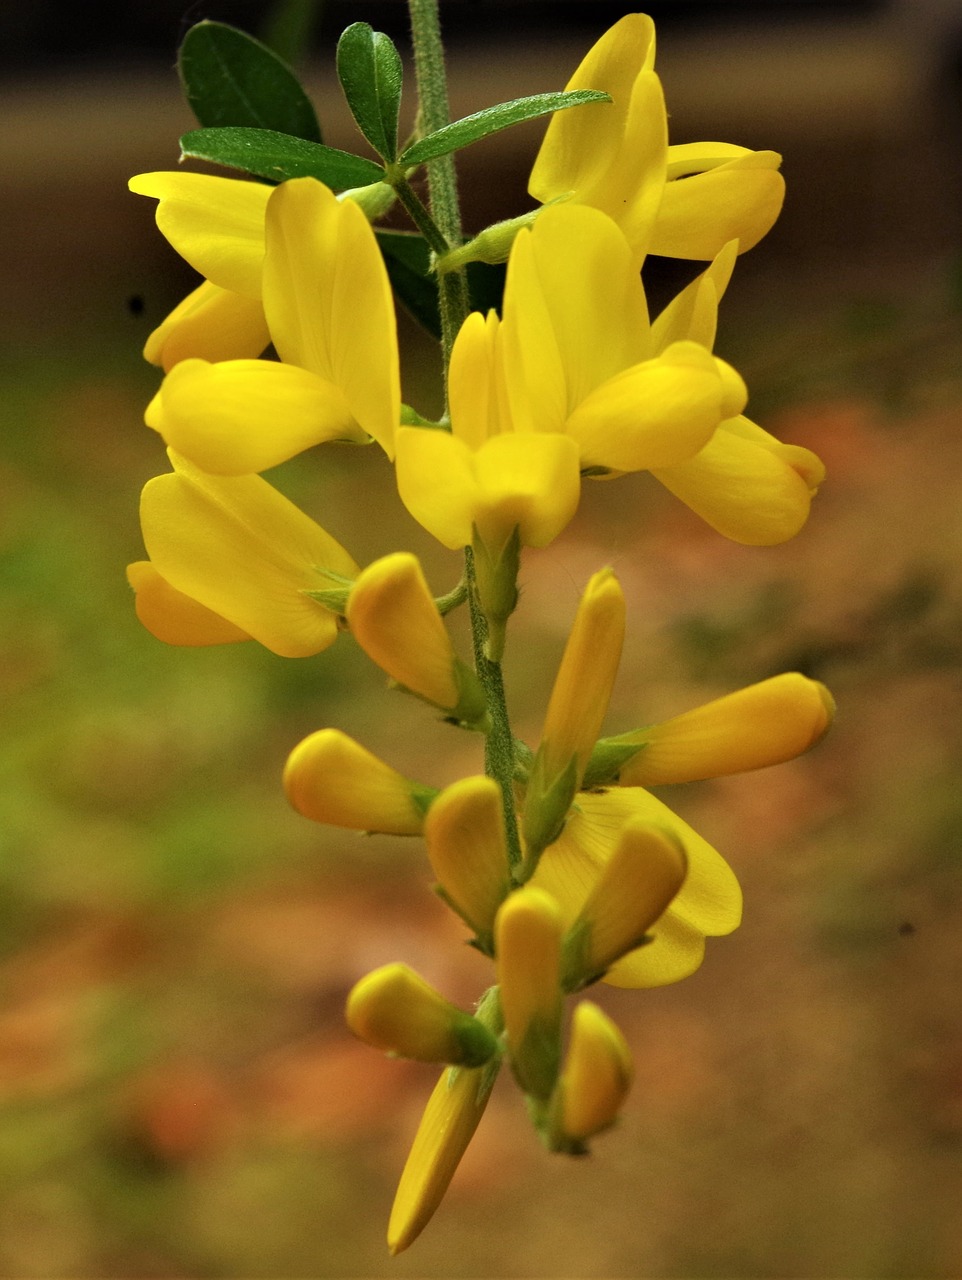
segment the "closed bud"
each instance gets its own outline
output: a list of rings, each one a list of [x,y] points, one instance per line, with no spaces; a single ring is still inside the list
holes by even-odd
[[[347,602],[347,616],[352,632],[365,653],[401,686],[444,711],[447,716],[472,727],[484,728],[487,713],[484,693],[475,675],[455,655],[451,639],[415,555],[398,551],[376,561],[359,574]]]
[[[563,927],[560,907],[544,890],[526,886],[509,896],[498,911],[495,927],[496,962],[502,1010],[512,1066],[519,1083],[526,1092],[541,1100],[549,1096],[556,1080],[559,1066],[562,1005],[560,981],[561,944]]]
[[[477,1067],[490,1060],[498,1051],[498,1041],[480,1021],[450,1003],[419,975],[404,964],[392,963],[371,972],[354,986],[347,1000],[346,1017],[349,1028],[364,1042],[391,1054],[416,1060]]]
[[[402,835],[414,835],[422,833],[425,813],[437,792],[408,780],[338,729],[324,729],[311,734],[291,752],[284,771],[284,787],[290,803],[299,813],[318,822],[357,830]]]
[[[655,827],[641,819],[632,819],[621,828],[613,852],[602,868],[595,884],[564,941],[563,976],[565,989],[574,990],[600,978],[615,961],[644,942],[646,932],[658,919],[679,891],[687,873],[687,861],[680,843],[670,832]]]
[[[647,787],[664,783],[685,782],[752,770],[788,761],[813,747],[830,727],[836,705],[825,686],[798,673],[785,673],[736,691],[655,726],[603,741],[600,745],[637,746],[639,752],[621,766],[618,779],[621,785]]]
[[[444,899],[475,930],[483,950],[490,950],[495,916],[510,887],[508,858],[505,840],[503,807],[500,789],[492,779],[480,776],[459,780],[440,793],[428,812],[424,829],[429,858]]]
[[[608,1128],[615,1122],[630,1089],[633,1076],[633,1066],[628,1045],[618,1027],[598,1006],[589,1001],[581,1001],[574,1011],[569,1047],[552,1106],[553,1129],[549,1141],[554,1148],[576,1154],[584,1152],[586,1140]]]

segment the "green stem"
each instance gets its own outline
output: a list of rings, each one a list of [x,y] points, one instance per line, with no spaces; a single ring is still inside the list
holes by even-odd
[[[487,624],[479,602],[473,550],[465,548],[465,580],[471,619],[473,649],[477,674],[485,691],[492,728],[486,739],[485,770],[498,784],[502,793],[509,864],[515,873],[523,862],[514,795],[514,749],[500,663],[486,657]],[[440,31],[437,0],[408,0],[422,132],[433,133],[450,122],[444,54]],[[448,246],[459,246],[463,241],[454,157],[446,154],[427,163],[430,219]],[[445,384],[454,340],[470,309],[466,277],[463,267],[441,275],[438,281]]]

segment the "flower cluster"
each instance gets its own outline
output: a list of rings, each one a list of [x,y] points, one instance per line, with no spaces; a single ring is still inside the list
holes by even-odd
[[[131,190],[157,199],[157,226],[204,280],[151,335],[144,354],[165,371],[145,420],[165,441],[172,469],[145,485],[140,508],[147,559],[128,568],[139,618],[156,637],[177,645],[206,645],[253,639],[285,658],[317,655],[345,630],[394,683],[485,741],[486,770],[439,790],[409,779],[336,728],[320,728],[292,750],[283,781],[293,808],[316,822],[424,839],[439,893],[493,965],[492,984],[472,1013],[459,1009],[404,964],[390,964],[360,979],[347,1001],[349,1027],[380,1050],[444,1065],[402,1176],[388,1234],[392,1252],[407,1248],[434,1212],[477,1125],[501,1065],[507,1064],[549,1149],[576,1154],[616,1119],[631,1082],[631,1057],[623,1035],[597,1004],[579,997],[566,1030],[565,1000],[599,981],[636,989],[678,981],[700,966],[707,937],[730,933],[741,919],[740,887],[725,860],[647,788],[777,764],[810,748],[829,727],[833,705],[825,688],[797,673],[776,676],[652,727],[601,737],[622,646],[626,603],[614,572],[602,568],[584,588],[535,750],[512,737],[499,673],[508,622],[515,606],[522,548],[546,547],[573,519],[583,481],[647,470],[724,537],[765,546],[791,538],[805,522],[823,467],[810,451],[781,443],[744,415],[748,392],[738,372],[713,353],[718,308],[739,254],[759,242],[776,219],[784,193],[777,155],[719,143],[670,145],[649,17],[625,16],[588,52],[551,119],[529,181],[536,209],[467,241],[446,239],[407,181],[430,134],[397,156],[396,135],[372,119],[348,56],[359,38],[375,61],[392,57],[377,32],[342,38],[338,68],[357,120],[386,162],[379,179],[357,188],[287,172],[278,184],[184,172],[141,174]],[[376,445],[393,462],[402,505],[444,547],[466,551],[461,585],[436,599],[415,556],[393,549],[366,567],[260,474],[309,448],[334,441]],[[385,250],[374,225],[397,198],[410,210],[431,254],[429,279],[464,282],[465,264],[507,263],[500,305],[486,312],[446,306],[448,411],[434,423],[401,402],[394,292]],[[652,318],[640,272],[649,253],[703,262],[699,275]],[[444,615],[467,602],[476,645],[473,666],[457,656]]]

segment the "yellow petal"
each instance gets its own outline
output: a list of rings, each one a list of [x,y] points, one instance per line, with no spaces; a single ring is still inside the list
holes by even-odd
[[[495,923],[496,964],[501,1003],[512,1068],[523,1090],[539,1098],[547,1098],[555,1084],[559,1067],[562,1000],[560,977],[562,922],[561,912],[552,897],[541,889],[525,886],[510,895],[499,908]]]
[[[461,326],[452,348],[448,380],[452,433],[472,450],[477,450],[489,437],[509,428],[511,424],[503,419],[502,396],[498,338],[500,323],[497,313],[492,310],[486,317],[473,311]]]
[[[367,441],[359,430],[340,390],[305,369],[268,360],[231,360],[215,364],[197,359],[182,360],[168,373],[145,418],[175,450],[211,474],[241,476],[269,469],[311,446],[331,440]]]
[[[729,283],[738,251],[737,241],[730,241],[718,253],[708,268],[685,288],[665,307],[652,324],[652,341],[655,352],[662,352],[674,342],[690,340],[711,351],[716,335],[718,305]]]
[[[128,565],[127,578],[136,595],[136,614],[143,626],[157,638],[171,645],[199,647],[249,640],[251,636],[232,623],[170,585],[149,561],[139,561]]]
[[[689,259],[712,259],[729,240],[738,240],[740,254],[752,248],[771,228],[780,213],[785,193],[785,183],[777,168],[781,158],[774,152],[742,152],[738,157],[666,184],[649,249],[652,254]]]
[[[657,478],[713,528],[734,541],[748,545],[774,545],[793,537],[803,526],[808,516],[811,500],[824,476],[824,468],[817,456],[805,448],[783,444],[743,417],[724,422],[703,449],[690,461],[655,471]]]
[[[261,301],[227,291],[205,281],[182,301],[150,335],[144,349],[144,358],[168,371],[181,360],[197,357],[211,362],[258,357],[271,343]]]
[[[396,1255],[409,1247],[428,1223],[441,1201],[484,1112],[497,1072],[489,1066],[471,1069],[451,1066],[443,1072],[427,1104],[399,1183],[390,1218],[387,1239],[391,1254]]]
[[[384,263],[372,229],[360,208],[351,200],[338,201],[329,189],[311,177],[287,181],[275,189],[267,208],[267,254],[264,269],[264,304],[274,344],[283,361],[304,367],[340,390],[354,420],[393,457],[393,436],[400,417],[400,381],[393,298]]]
[[[835,705],[825,686],[798,673],[785,673],[744,688],[635,734],[623,735],[618,741],[644,743],[644,749],[621,769],[618,783],[629,786],[646,786],[697,780],[761,768],[787,761],[807,751],[821,739],[831,724]]]
[[[155,478],[146,485],[141,498],[141,521],[147,553],[159,572],[173,587],[220,615],[282,657],[308,656],[329,647],[337,636],[337,617],[304,592],[331,586],[326,570],[352,579],[358,568],[346,551],[319,526],[260,477],[210,477],[175,456],[176,472]]]
[[[446,898],[479,935],[489,939],[498,908],[508,893],[510,881],[504,829],[504,815],[500,789],[493,779],[486,777],[469,777],[451,784],[435,800],[427,815],[424,834],[432,867]]]
[[[153,172],[135,176],[128,184],[131,191],[159,199],[156,216],[158,227],[178,253],[203,276],[222,288],[256,299],[260,299],[265,244],[264,233],[265,209],[273,188],[262,183],[187,172]]]
[[[284,772],[284,787],[290,803],[301,814],[315,821],[356,830],[402,835],[421,834],[425,812],[433,792],[408,780],[348,736],[335,729],[324,729],[309,735],[290,754]]]
[[[619,471],[665,468],[691,459],[707,444],[729,408],[729,385],[720,363],[696,343],[680,342],[668,348],[661,356],[632,367],[603,384],[578,406],[568,420],[567,430],[578,443],[583,468],[597,466]]]

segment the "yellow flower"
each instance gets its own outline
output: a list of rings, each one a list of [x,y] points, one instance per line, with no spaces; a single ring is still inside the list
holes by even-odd
[[[495,914],[510,889],[508,859],[504,829],[504,814],[500,789],[492,778],[478,776],[459,780],[443,790],[432,804],[426,817],[424,831],[428,855],[444,899],[475,931],[480,941],[490,950]]]
[[[369,657],[403,687],[446,712],[449,717],[466,725],[483,727],[486,720],[485,695],[476,675],[455,654],[452,641],[415,555],[397,551],[374,562],[359,574],[348,597],[346,616],[356,640]]]
[[[600,742],[599,757],[612,748],[637,746],[639,751],[619,767],[616,777],[621,786],[649,786],[698,780],[757,769],[787,761],[809,750],[826,734],[834,715],[835,703],[825,686],[798,673],[785,673],[736,691],[662,723]]]
[[[498,1051],[498,1041],[480,1021],[451,1004],[418,974],[402,963],[391,963],[371,972],[353,987],[347,999],[346,1016],[348,1026],[360,1039],[390,1054],[422,1061],[477,1067],[489,1061]]]
[[[571,1039],[552,1109],[556,1130],[551,1144],[577,1153],[585,1150],[585,1140],[608,1128],[615,1122],[631,1086],[633,1075],[631,1055],[623,1035],[611,1019],[591,1001],[582,1001],[576,1006],[572,1021]]]
[[[390,1216],[387,1239],[390,1253],[395,1256],[410,1246],[430,1220],[441,1201],[482,1117],[497,1075],[497,1063],[477,1068],[449,1067],[442,1074],[427,1104],[401,1177]]]
[[[649,253],[670,257],[710,259],[730,240],[738,240],[740,253],[752,247],[767,233],[779,214],[784,197],[784,182],[778,171],[780,156],[770,151],[756,152],[721,142],[668,146],[665,108],[661,87],[654,70],[655,26],[647,15],[628,14],[608,30],[591,49],[567,85],[568,90],[593,89],[608,92],[613,102],[593,104],[553,115],[529,179],[529,194],[544,204],[564,200],[598,207],[618,222],[631,245],[636,266]]]
[[[625,600],[619,584],[610,568],[593,575],[582,596],[552,690],[539,748],[531,768],[526,793],[523,830],[530,857],[534,859],[557,834],[582,779],[583,772],[597,740],[609,702],[621,655],[625,625]]]
[[[149,480],[141,496],[141,523],[145,545],[154,569],[170,587],[230,623],[282,657],[301,657],[317,653],[333,644],[338,632],[337,615],[311,595],[357,575],[357,564],[338,542],[259,476],[220,477],[207,475],[172,451],[173,472]],[[183,607],[174,600],[170,626],[178,626]],[[155,593],[151,608],[156,633],[159,602]]]
[[[561,912],[552,897],[541,889],[526,886],[511,894],[500,907],[495,923],[495,956],[501,1004],[512,1069],[524,1091],[541,1100],[547,1099],[556,1081],[559,1066],[562,1007],[560,972],[563,925]]]
[[[268,330],[281,361],[233,359],[213,363],[200,359],[185,359],[172,368],[148,410],[147,420],[172,446],[211,473],[237,475],[268,469],[312,445],[335,439],[363,442],[373,436],[392,457],[394,433],[400,414],[399,370],[393,301],[380,250],[362,211],[351,201],[340,201],[321,183],[305,177],[275,187],[266,202],[263,262],[255,288],[262,293]]]
[[[580,489],[578,447],[563,434],[516,433],[506,404],[497,315],[492,311],[486,318],[473,312],[459,331],[452,353],[449,378],[451,432],[403,426],[397,433],[397,484],[402,501],[418,522],[447,547],[455,549],[471,544],[475,533],[496,557],[516,528],[522,545],[545,546],[568,524],[577,507]]]
[[[283,781],[289,802],[298,812],[314,821],[355,830],[402,835],[417,835],[423,831],[425,814],[437,791],[410,781],[339,730],[324,729],[311,734],[293,749],[285,766]]]
[[[248,633],[169,584],[149,561],[137,561],[127,567],[128,582],[135,591],[135,609],[140,623],[158,639],[173,645],[199,647],[248,640],[252,638]]]

